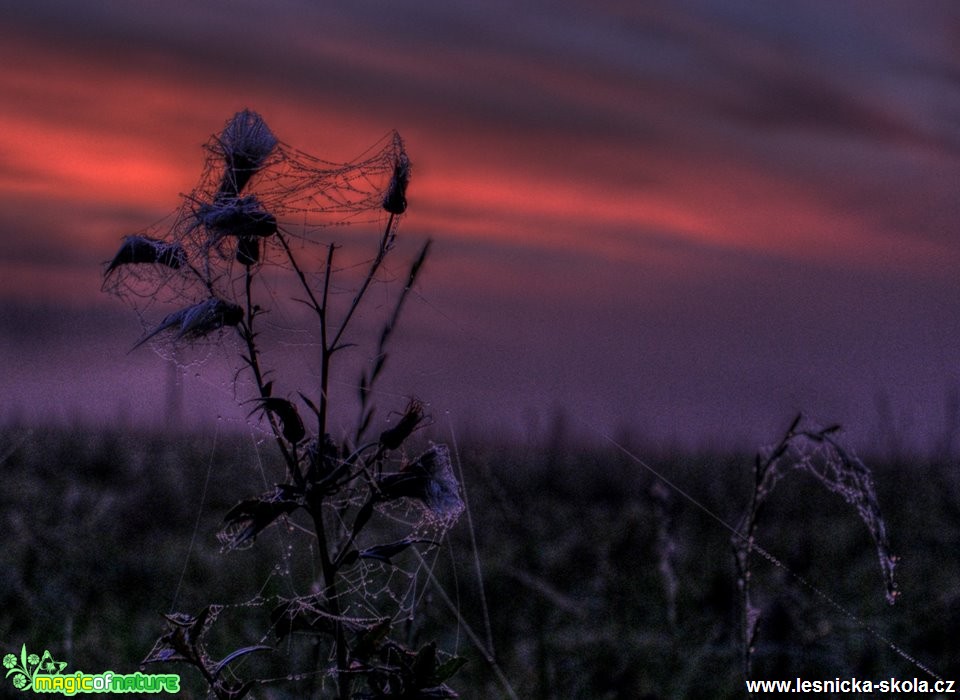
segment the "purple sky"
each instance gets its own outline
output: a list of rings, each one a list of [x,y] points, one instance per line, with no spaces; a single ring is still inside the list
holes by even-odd
[[[383,411],[399,407],[411,392],[429,402],[435,419],[520,433],[547,424],[560,408],[588,435],[627,429],[661,443],[752,445],[774,439],[799,409],[845,426],[859,447],[935,449],[958,425],[947,407],[960,379],[960,238],[957,234],[960,147],[960,8],[955,3],[819,2],[784,4],[697,0],[658,3],[360,2],[345,4],[246,0],[146,3],[106,0],[78,3],[37,0],[5,7],[0,37],[0,297],[0,348],[7,401],[0,418],[150,421],[164,408],[171,374],[150,350],[125,354],[141,332],[135,314],[99,290],[101,268],[123,237],[162,219],[197,182],[203,157],[200,147],[239,108],[257,109],[284,142],[320,157],[347,161],[395,127],[404,135],[415,168],[396,269],[428,235],[436,244],[391,357],[393,373],[383,388]],[[183,397],[190,417],[212,416],[232,401],[213,359],[183,378]]]

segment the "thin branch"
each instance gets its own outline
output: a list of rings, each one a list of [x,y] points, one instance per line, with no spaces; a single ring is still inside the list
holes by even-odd
[[[328,347],[331,353],[339,349],[339,341],[346,329],[352,317],[375,276],[387,253],[390,249],[390,242],[396,214],[391,213],[380,241],[377,254],[371,264],[370,268],[339,327],[331,343]]]
[[[329,291],[333,259],[336,246],[331,243],[328,248],[328,252],[324,272],[324,282],[319,313],[321,357],[320,380],[320,401],[318,415],[318,440],[322,442],[325,434],[328,409],[328,390],[331,352],[328,340],[327,315],[329,296]]]

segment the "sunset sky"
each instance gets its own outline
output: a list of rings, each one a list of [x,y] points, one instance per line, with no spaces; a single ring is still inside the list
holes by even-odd
[[[321,158],[348,161],[394,128],[404,136],[414,167],[400,255],[409,257],[427,236],[435,242],[403,335],[398,336],[387,404],[413,393],[428,401],[436,419],[521,433],[542,428],[561,409],[578,431],[596,435],[627,430],[661,444],[752,444],[774,440],[799,409],[826,423],[841,422],[859,447],[938,449],[959,424],[950,407],[960,389],[960,6],[953,2],[756,3],[725,0],[558,2],[323,2],[238,0],[152,2],[35,0],[6,4],[0,26],[0,343],[6,420],[151,420],[162,408],[169,374],[150,351],[126,354],[142,328],[127,308],[100,290],[100,274],[122,238],[168,215],[198,180],[206,139],[242,108],[256,109],[284,142]],[[183,394],[197,416],[211,414],[203,386],[185,376]]]

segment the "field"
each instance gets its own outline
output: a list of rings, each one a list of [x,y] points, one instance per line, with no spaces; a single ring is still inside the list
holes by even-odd
[[[442,545],[427,552],[424,566],[412,548],[396,557],[396,565],[415,573],[416,616],[405,622],[407,638],[419,645],[434,639],[468,661],[447,683],[465,698],[601,698],[744,697],[742,620],[731,536],[719,520],[736,527],[751,501],[754,455],[660,454],[623,442],[710,514],[613,446],[568,444],[560,433],[534,445],[501,444],[466,435],[455,445],[469,507]],[[277,681],[256,687],[248,697],[298,697],[316,687],[315,665],[265,633],[270,603],[293,579],[310,579],[310,563],[284,552],[283,527],[271,527],[251,549],[221,554],[215,535],[228,508],[250,493],[250,484],[265,487],[284,473],[268,442],[258,446],[249,435],[183,435],[9,427],[0,434],[0,458],[4,481],[0,519],[4,542],[0,571],[0,652],[48,651],[71,671],[134,673],[164,629],[163,612],[197,612],[210,602],[227,605],[208,649],[215,658],[238,646],[262,643],[274,647],[236,663],[237,675],[265,674]],[[896,574],[901,595],[894,606],[887,605],[874,542],[853,508],[803,473],[788,473],[765,505],[757,540],[782,566],[755,554],[751,582],[754,604],[761,612],[751,674],[757,679],[924,678],[960,679],[960,557],[960,473],[955,460],[870,460],[892,549],[900,558]],[[148,666],[147,672],[180,672],[191,695],[203,697],[205,686],[192,668]]]

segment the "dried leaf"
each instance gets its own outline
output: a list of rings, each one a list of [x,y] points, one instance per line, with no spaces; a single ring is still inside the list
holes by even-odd
[[[295,405],[289,400],[277,397],[267,397],[255,399],[258,406],[249,415],[261,410],[272,413],[280,422],[283,437],[292,444],[300,442],[306,435],[304,424]]]
[[[436,681],[442,683],[450,678],[458,672],[468,661],[465,657],[455,656],[438,665],[435,670],[435,677]]]
[[[275,490],[258,498],[244,500],[234,506],[224,517],[225,524],[216,536],[227,550],[236,549],[254,538],[279,517],[293,512],[302,505],[299,491],[290,484],[276,485]]]
[[[178,661],[189,663],[207,672],[211,664],[203,646],[203,639],[215,621],[223,606],[209,605],[203,609],[199,615],[195,617],[184,613],[177,613],[165,615],[169,627],[168,631],[159,638],[151,651],[141,664]]]
[[[240,648],[232,652],[218,662],[213,670],[214,676],[218,676],[223,669],[229,664],[236,659],[251,653],[259,651],[272,651],[272,647],[261,645],[257,645]]]

